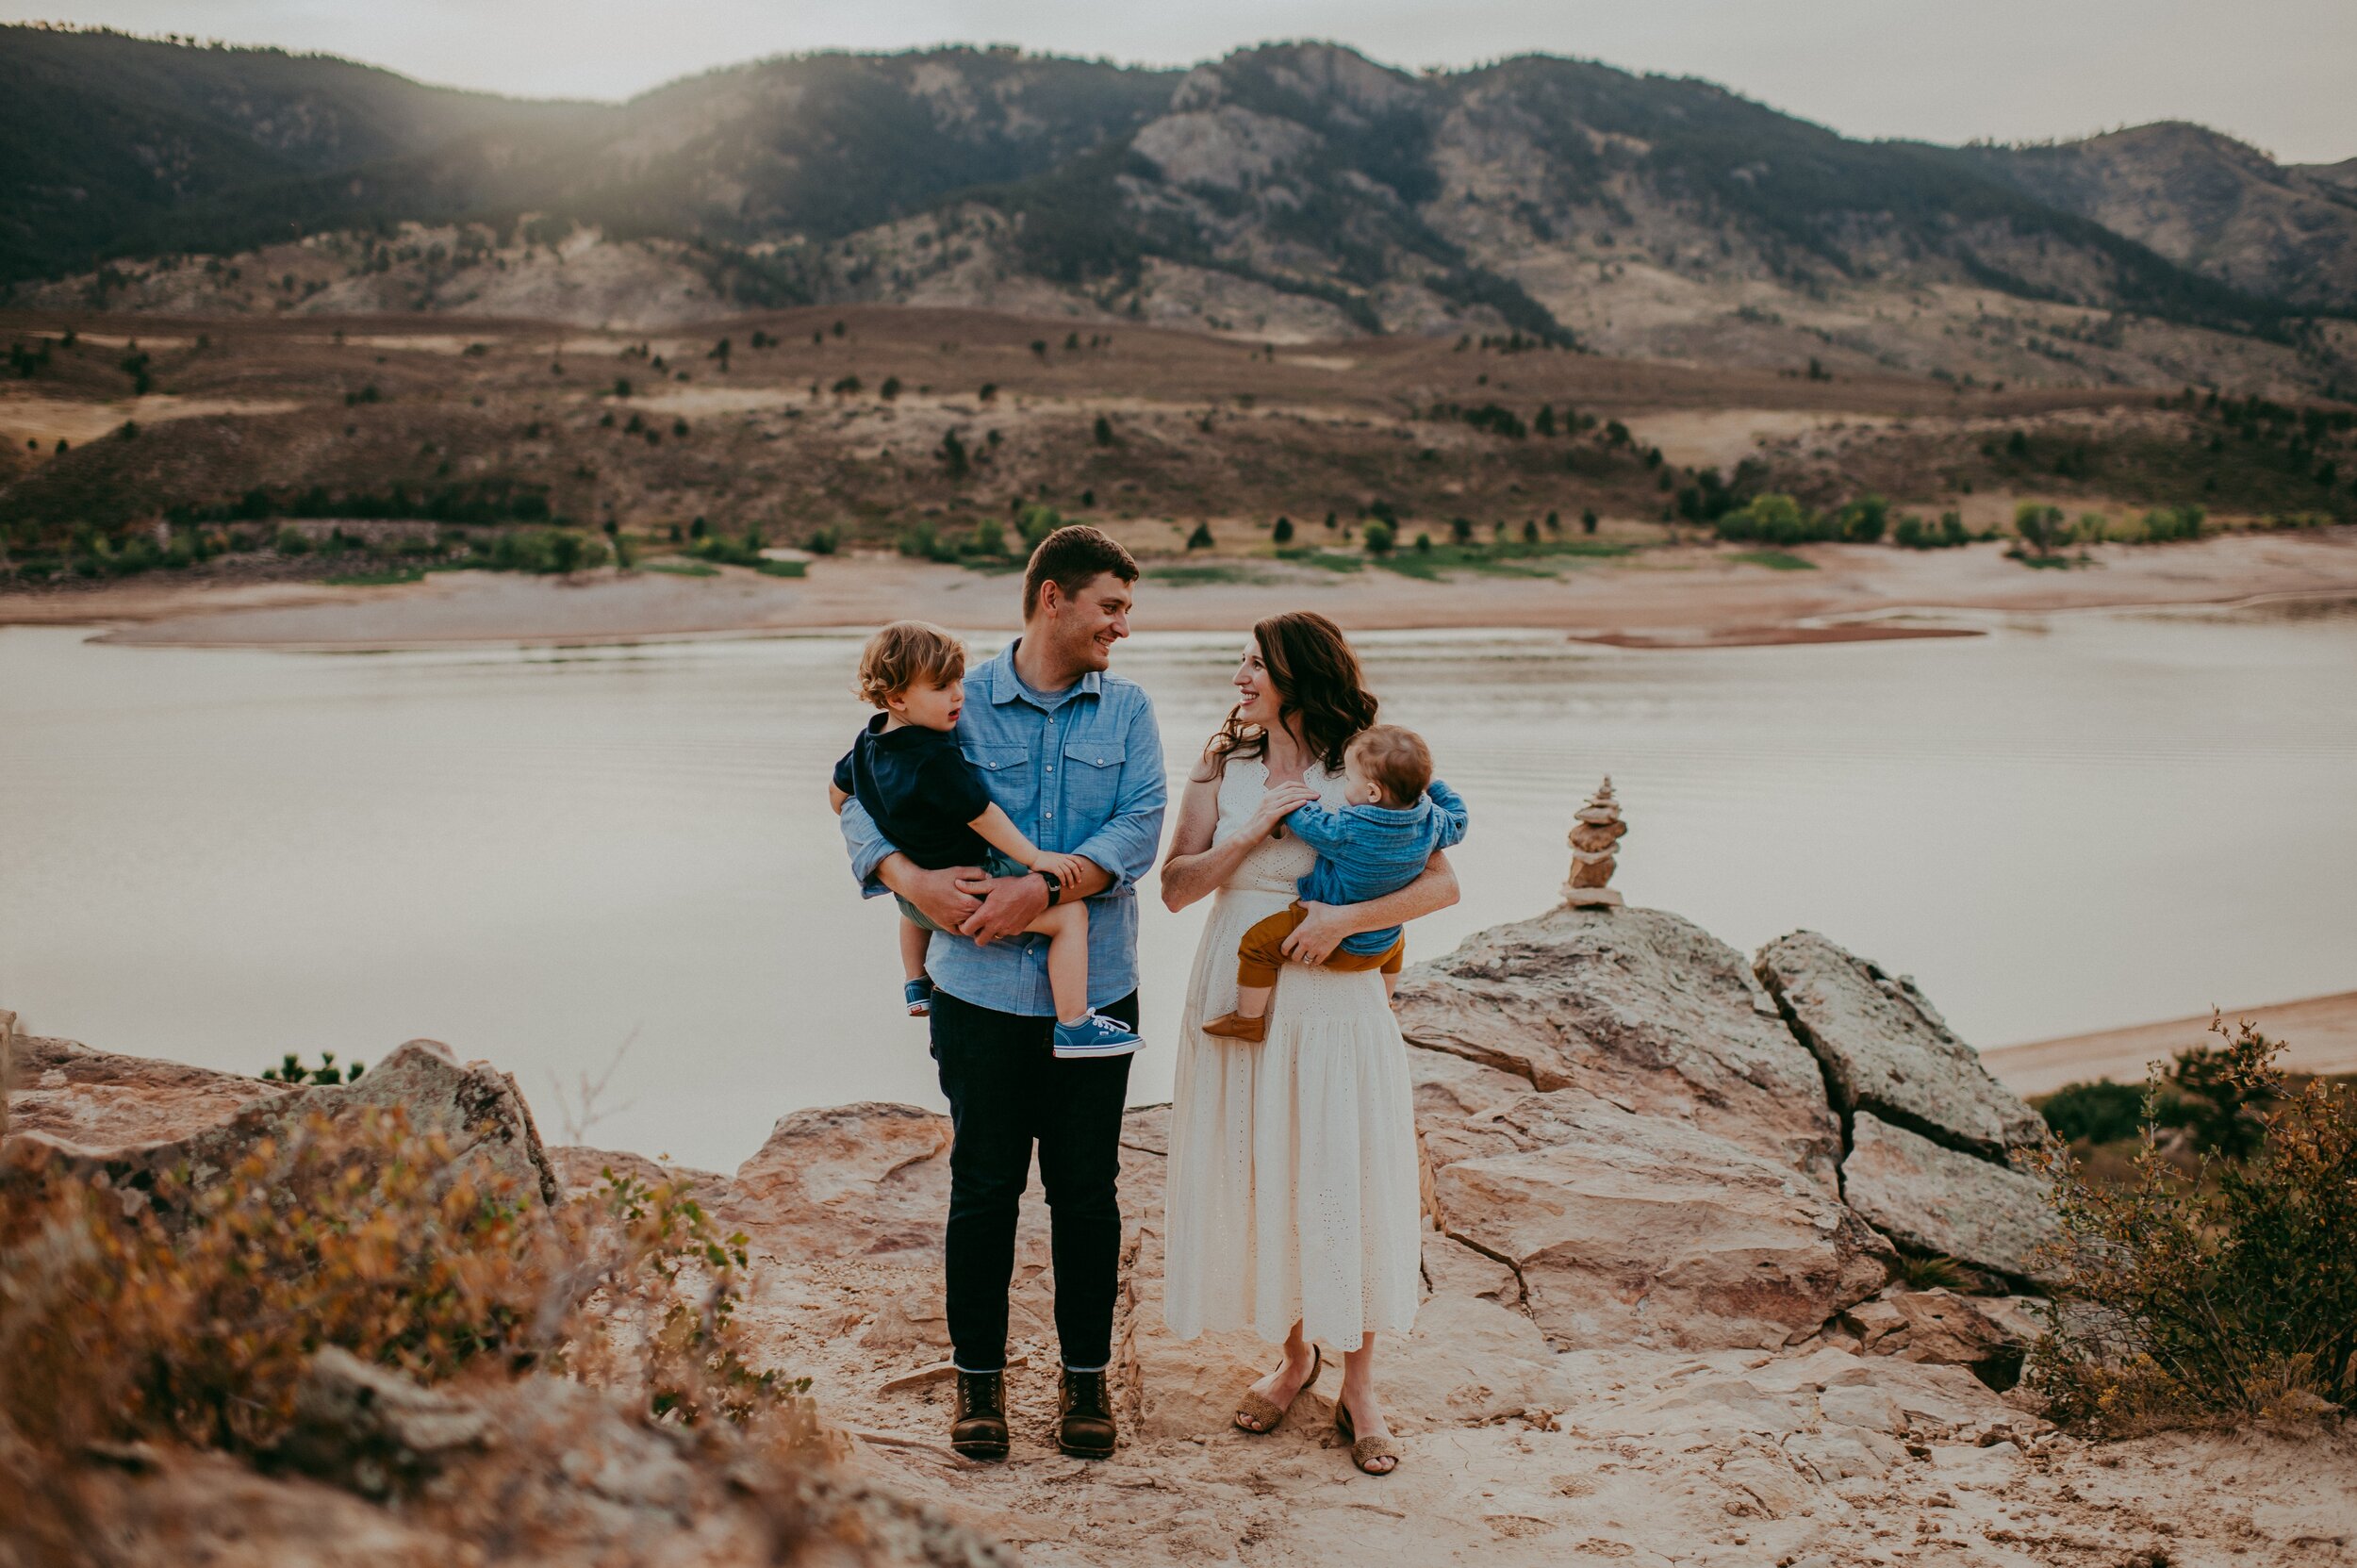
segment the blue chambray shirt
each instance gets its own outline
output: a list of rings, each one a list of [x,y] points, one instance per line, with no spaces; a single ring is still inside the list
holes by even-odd
[[[1062,692],[1041,693],[1029,688],[1014,672],[1014,643],[967,675],[965,703],[956,733],[961,751],[981,772],[993,800],[1023,833],[1044,850],[1084,856],[1111,875],[1111,886],[1089,900],[1089,1001],[1093,1009],[1117,1000],[1138,987],[1138,913],[1133,884],[1154,865],[1168,793],[1159,733],[1150,701],[1136,682],[1093,671]],[[926,966],[938,987],[971,1004],[1022,1016],[1054,1015],[1046,966],[1047,937],[1026,933],[983,947],[962,935],[932,934]],[[897,848],[882,836],[868,814],[855,801],[846,803],[839,821],[864,897],[885,893],[874,872]]]

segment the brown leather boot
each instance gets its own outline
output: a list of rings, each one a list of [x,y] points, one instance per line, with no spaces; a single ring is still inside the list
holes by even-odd
[[[1009,1427],[1006,1415],[1002,1372],[970,1373],[961,1371],[957,1374],[955,1409],[950,1434],[950,1445],[955,1452],[973,1459],[1004,1460],[1009,1450]]]
[[[1085,1459],[1109,1459],[1115,1451],[1117,1431],[1103,1371],[1079,1372],[1067,1369],[1063,1372],[1060,1406],[1059,1446],[1068,1456]]]
[[[1264,1041],[1267,1027],[1266,1016],[1251,1017],[1232,1012],[1202,1024],[1202,1032],[1216,1036],[1258,1042]]]

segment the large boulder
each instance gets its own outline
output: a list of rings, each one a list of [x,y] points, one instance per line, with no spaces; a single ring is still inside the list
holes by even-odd
[[[794,1112],[779,1119],[766,1141],[736,1172],[718,1212],[774,1245],[781,1254],[806,1258],[860,1257],[937,1262],[948,1213],[950,1121],[943,1115],[904,1104],[870,1102]]]
[[[293,1089],[249,1077],[160,1060],[94,1050],[69,1039],[17,1036],[8,1111],[11,1131],[38,1135],[46,1142],[91,1150],[128,1148],[179,1140],[226,1121],[249,1105],[291,1094]]]
[[[316,1118],[343,1125],[369,1112],[400,1108],[414,1134],[443,1139],[451,1154],[437,1180],[488,1178],[552,1207],[562,1196],[530,1113],[512,1079],[481,1062],[460,1064],[440,1042],[415,1039],[396,1048],[360,1081],[345,1084],[291,1088],[140,1058],[113,1056],[64,1042],[40,1042],[25,1063],[34,1087],[22,1098],[11,1141],[19,1164],[41,1164],[99,1181],[122,1194],[127,1211],[158,1205],[165,1177],[179,1201],[209,1189],[265,1143],[277,1150],[284,1180],[299,1133]],[[167,1203],[157,1210],[169,1223],[179,1210]]]
[[[1862,1110],[1854,1117],[1854,1146],[1842,1167],[1845,1199],[1878,1229],[1906,1247],[1921,1253],[1939,1254],[2018,1279],[2037,1279],[2050,1272],[2036,1249],[2059,1238],[2059,1230],[2044,1183],[2027,1174],[1946,1147]]]
[[[1399,989],[1401,1027],[1410,1043],[1512,1074],[1539,1091],[1576,1088],[1637,1113],[1681,1122],[1773,1161],[1834,1193],[1841,1140],[1818,1064],[1794,1039],[1739,953],[1680,916],[1651,909],[1558,909],[1544,916],[1479,933],[1445,957],[1409,971]]]
[[[2007,1150],[2036,1143],[2045,1131],[2038,1114],[1987,1073],[1974,1049],[1957,1037],[1909,978],[1891,976],[1813,932],[1800,930],[1767,946],[1755,958],[1755,971],[1802,1041],[1822,1065],[1839,1108],[1847,1115],[1863,1110],[1955,1147],[2002,1160]]]
[[[1828,1318],[1883,1287],[1894,1257],[1886,1242],[1824,1190],[1784,1164],[1679,1120],[1630,1112],[1586,1095],[1566,1091],[1532,1096],[1482,1115],[1423,1131],[1438,1222],[1447,1235],[1510,1266],[1520,1279],[1525,1309],[1553,1344],[1568,1348],[1615,1342],[1691,1348],[1777,1347],[1814,1334]]]

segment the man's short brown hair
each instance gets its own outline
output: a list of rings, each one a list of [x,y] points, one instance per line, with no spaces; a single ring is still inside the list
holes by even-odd
[[[1383,790],[1390,804],[1399,810],[1413,806],[1429,785],[1433,773],[1432,756],[1426,744],[1416,733],[1397,725],[1375,725],[1364,731],[1350,743],[1348,751],[1359,758],[1363,771]]]
[[[1140,574],[1136,561],[1125,548],[1098,529],[1085,525],[1068,525],[1053,531],[1034,549],[1024,576],[1023,614],[1028,617],[1036,611],[1043,584],[1053,581],[1066,597],[1075,596],[1099,574],[1111,573],[1125,584],[1136,582]]]
[[[858,672],[857,695],[879,709],[886,708],[890,698],[900,695],[920,680],[938,687],[963,676],[967,659],[964,645],[958,637],[934,624],[906,619],[883,627],[870,638],[863,652]]]

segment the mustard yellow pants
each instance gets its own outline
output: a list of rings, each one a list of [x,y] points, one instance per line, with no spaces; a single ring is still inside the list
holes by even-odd
[[[1240,942],[1238,982],[1242,987],[1260,988],[1274,986],[1279,968],[1287,962],[1281,945],[1307,916],[1303,906],[1298,900],[1287,908],[1250,926]],[[1369,954],[1350,952],[1338,947],[1320,966],[1344,972],[1377,970],[1391,975],[1400,972],[1404,954],[1404,936],[1385,951]]]

